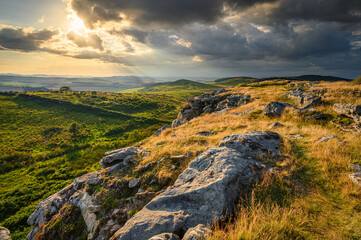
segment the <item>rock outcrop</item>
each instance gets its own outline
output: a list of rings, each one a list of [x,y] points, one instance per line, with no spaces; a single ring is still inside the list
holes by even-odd
[[[245,95],[240,93],[234,94],[227,94],[227,90],[218,90],[211,93],[207,93],[193,98],[188,99],[188,103],[186,107],[179,112],[177,119],[173,120],[172,127],[174,128],[182,125],[186,123],[190,120],[201,115],[201,114],[206,113],[218,112],[229,108],[243,105],[249,103],[251,99],[250,95]]]
[[[158,136],[165,130],[171,128],[169,125],[166,125],[161,128],[157,130],[155,135]]]
[[[335,103],[333,107],[334,111],[341,115],[344,115],[353,119],[356,125],[361,126],[361,105],[352,104],[346,103]]]
[[[361,166],[359,165],[354,164],[350,164],[350,166],[355,173],[349,175],[349,177],[353,183],[354,182],[357,186],[361,187]]]
[[[118,163],[123,162],[124,164],[125,165],[138,156],[138,155],[142,150],[141,148],[133,147],[127,147],[129,148],[124,148],[108,152],[105,153],[106,156],[101,160],[100,164],[102,168],[104,168],[112,166]]]
[[[10,231],[9,230],[5,228],[0,226],[0,240],[11,240],[10,233]]]
[[[307,108],[315,106],[322,103],[321,97],[318,96],[310,92],[308,92],[300,88],[296,88],[288,92],[284,95],[293,100],[298,104],[300,108]]]
[[[264,111],[263,109],[263,114],[264,114],[270,117],[280,116],[282,114],[286,107],[295,107],[292,105],[287,103],[279,102],[271,101],[273,102],[271,102],[265,106]]]
[[[214,222],[219,220],[232,212],[233,207],[235,202],[241,193],[246,193],[248,189],[263,173],[267,171],[267,166],[255,159],[271,159],[278,156],[280,152],[277,147],[282,143],[281,137],[277,133],[266,131],[264,132],[253,132],[237,135],[227,137],[222,140],[218,148],[209,149],[191,162],[188,167],[178,178],[174,185],[156,197],[139,212],[130,219],[111,239],[115,240],[147,240],[152,237],[164,233],[174,233],[181,237],[190,229],[196,227],[200,224],[212,226]]]
[[[137,193],[140,187],[141,179],[133,179],[129,181],[121,178],[108,177],[109,170],[120,164],[124,164],[129,156],[134,157],[134,153],[139,153],[140,148],[124,148],[107,153],[105,164],[117,163],[110,168],[86,174],[80,177],[76,178],[74,182],[58,192],[39,203],[36,209],[29,218],[27,223],[34,227],[27,236],[28,240],[35,239],[39,234],[50,233],[54,234],[57,230],[52,229],[55,222],[67,216],[63,208],[68,208],[75,209],[70,212],[79,212],[79,218],[75,219],[78,224],[83,223],[84,227],[80,232],[88,234],[88,239],[101,240],[109,239],[128,219],[131,211],[140,209],[156,196],[156,193],[151,192],[143,193],[141,192]],[[114,209],[110,209],[106,206],[110,200],[115,205]],[[63,235],[63,239],[68,238]]]

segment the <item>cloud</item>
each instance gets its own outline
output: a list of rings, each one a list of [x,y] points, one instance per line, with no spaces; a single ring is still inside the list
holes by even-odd
[[[245,9],[254,5],[267,2],[274,2],[277,0],[196,0],[177,0],[167,1],[157,0],[153,1],[145,0],[109,0],[105,1],[101,0],[68,0],[70,7],[84,20],[86,25],[91,28],[99,23],[101,24],[108,21],[114,21],[119,22],[125,20],[133,22],[142,25],[151,25],[153,24],[167,26],[177,26],[194,22],[205,23],[213,23],[220,17],[225,15],[225,8],[240,9]]]
[[[69,55],[68,56],[79,59],[94,59],[99,60],[104,62],[115,63],[119,64],[124,65],[130,66],[131,64],[128,62],[122,57],[115,56],[111,54],[107,53],[100,53],[92,51],[83,51],[77,54]]]
[[[42,16],[39,20],[38,18],[38,23],[44,23],[45,21],[45,16]]]
[[[72,31],[67,34],[67,38],[73,42],[79,47],[83,48],[87,47],[91,47],[95,49],[98,49],[102,51],[104,50],[103,43],[102,39],[96,34],[94,33],[90,33],[85,37],[76,33]]]
[[[248,15],[250,20],[265,24],[284,23],[293,20],[311,21],[330,22],[334,22],[346,25],[350,27],[355,24],[360,26],[361,22],[361,1],[357,0],[320,0],[316,1],[312,0],[282,0],[277,4],[262,8],[256,7],[248,10],[244,16]]]
[[[35,31],[36,30],[26,30],[22,28],[4,27],[0,29],[0,46],[4,49],[11,50],[15,50],[27,52],[34,51],[43,51],[41,45],[51,40],[54,36],[58,34],[59,32],[55,30],[44,29]]]

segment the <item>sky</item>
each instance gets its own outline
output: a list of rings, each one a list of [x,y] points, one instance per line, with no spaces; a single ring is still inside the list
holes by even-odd
[[[361,75],[361,0],[355,0],[117,0],[0,0],[0,73],[64,75],[69,76],[102,76],[127,75],[182,78],[191,77],[208,77],[251,76],[255,77],[290,76],[309,74],[331,75],[350,78],[354,78]]]

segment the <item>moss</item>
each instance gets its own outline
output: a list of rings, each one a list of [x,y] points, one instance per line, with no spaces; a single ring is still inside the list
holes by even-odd
[[[67,203],[62,208],[57,215],[54,216],[46,225],[42,226],[43,231],[39,231],[40,233],[36,235],[35,240],[46,240],[50,239],[69,240],[86,240],[88,235],[86,225],[79,208],[71,204]]]

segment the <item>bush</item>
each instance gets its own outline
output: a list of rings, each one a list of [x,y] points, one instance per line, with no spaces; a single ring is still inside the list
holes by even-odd
[[[356,85],[360,85],[361,83],[361,76],[360,76],[356,78],[352,81],[352,84]]]

